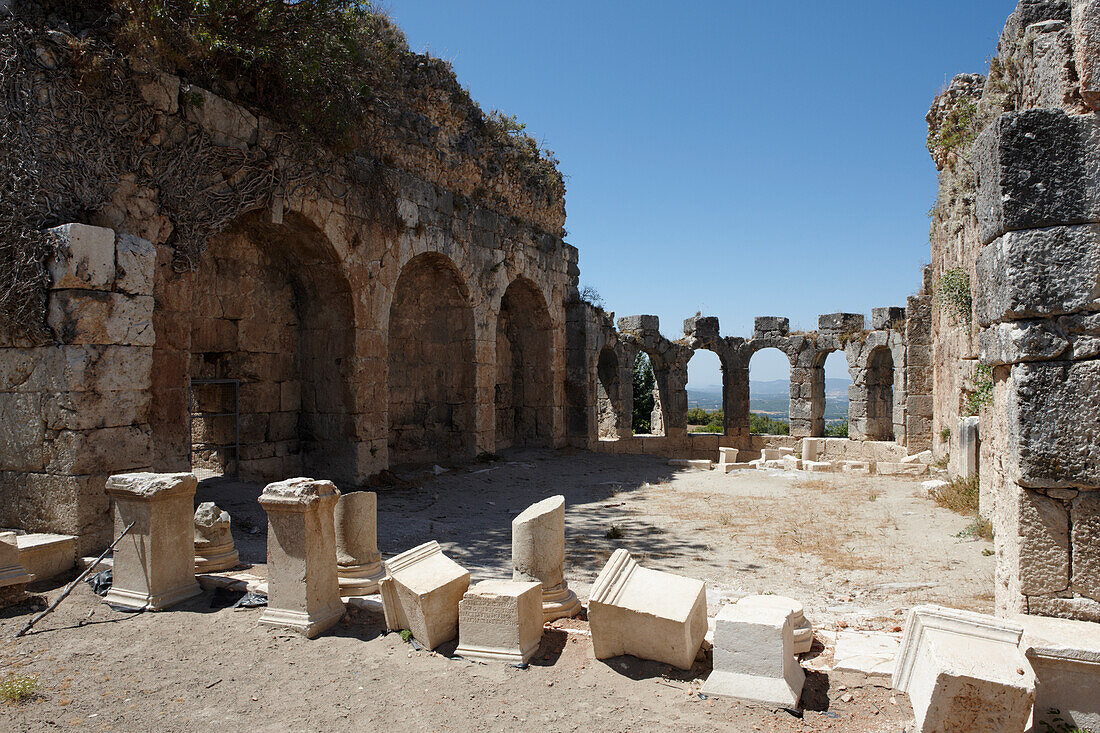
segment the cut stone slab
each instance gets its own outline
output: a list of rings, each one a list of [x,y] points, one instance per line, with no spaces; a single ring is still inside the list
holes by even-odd
[[[639,566],[625,549],[618,549],[612,555],[593,585],[588,606],[588,616],[596,659],[603,659],[628,654],[640,658],[666,663],[685,670],[692,667],[707,630],[705,582]]]
[[[512,547],[513,581],[541,582],[544,622],[575,616],[583,608],[575,593],[569,589],[564,577],[565,543],[565,497],[557,494],[531,506],[512,520]]]
[[[1024,731],[1031,713],[1035,694],[1034,675],[1018,647],[1023,631],[1022,625],[976,613],[932,606],[911,609],[892,682],[894,688],[908,694],[914,710],[917,730],[922,732],[976,730],[995,732]]]
[[[540,583],[496,580],[487,580],[470,587],[459,604],[459,645],[455,653],[463,658],[525,664],[538,650],[543,632],[542,591]]]
[[[804,607],[801,602],[788,597],[776,595],[751,595],[738,600],[737,604],[749,607],[774,608],[786,611],[790,618],[793,633],[794,655],[802,654],[810,651],[813,641],[813,629],[811,624],[804,614]]]
[[[900,462],[906,464],[918,463],[928,465],[934,462],[934,458],[931,450],[926,450],[921,452],[902,458]]]
[[[398,555],[384,563],[387,575],[380,583],[385,619],[389,630],[398,631],[408,629],[422,646],[432,649],[458,636],[459,605],[470,585],[470,573],[445,555],[436,541],[431,541]]]
[[[949,485],[949,482],[938,479],[926,481],[921,483],[922,490],[929,498],[933,498],[940,489]]]
[[[69,535],[42,533],[30,533],[16,536],[19,553],[19,562],[33,577],[34,581],[49,579],[67,572],[75,566],[77,552],[77,537]]]
[[[831,472],[834,468],[833,463],[829,462],[815,461],[809,461],[803,460],[803,469],[808,472]]]
[[[736,463],[730,463],[718,464],[718,470],[728,473],[739,470],[753,470],[757,467],[753,463],[747,462],[740,462]]]
[[[335,511],[336,554],[340,594],[344,597],[367,595],[377,592],[381,580],[385,574],[377,544],[377,495],[373,492],[353,492],[340,495]]]
[[[818,461],[824,452],[826,444],[824,438],[804,438],[802,442],[802,459],[804,463]]]
[[[239,565],[239,556],[236,550],[231,531],[231,519],[229,514],[211,502],[200,503],[194,515],[195,569],[195,573],[209,573],[226,571]]]
[[[876,473],[880,475],[891,475],[920,476],[928,474],[928,465],[921,463],[906,463],[884,462],[878,462],[875,466]]]
[[[302,477],[266,485],[258,501],[268,517],[267,567],[269,604],[260,619],[260,624],[290,628],[309,638],[314,638],[337,623],[344,616],[345,608],[340,598],[335,559],[334,509],[340,493],[332,482]]]
[[[1046,723],[1057,731],[1056,717],[1081,730],[1100,731],[1100,624],[1038,616],[1017,615],[1012,619],[1024,627],[1021,646],[1036,676],[1034,719],[1038,725]]]
[[[899,636],[881,632],[838,631],[835,635],[835,641],[833,669],[844,672],[853,672],[871,676],[890,677],[894,671],[901,642]]]
[[[48,231],[62,242],[64,251],[48,263],[52,289],[76,289],[109,290],[114,283],[116,271],[115,232],[110,229],[75,223],[56,227]]]
[[[719,455],[718,463],[722,464],[738,463],[737,462],[739,450],[735,448],[721,447],[718,449]]]
[[[782,464],[785,470],[802,470],[802,460],[791,455],[783,455]]]
[[[674,459],[668,460],[668,465],[672,467],[683,468],[691,470],[703,470],[708,471],[713,469],[713,463],[708,460]]]
[[[193,504],[197,481],[193,474],[130,473],[112,476],[107,480],[106,491],[113,501],[116,538],[133,521],[134,527],[114,549],[113,585],[103,600],[112,607],[135,611],[164,609],[201,593],[201,589],[195,579]]]
[[[21,602],[25,597],[25,586],[33,578],[19,562],[19,552],[14,531],[0,533],[0,609]]]
[[[739,603],[722,607],[715,619],[713,670],[700,690],[704,694],[731,698],[778,708],[797,708],[805,679],[805,674],[795,657],[793,632],[790,609],[779,606],[745,604]]]
[[[872,465],[870,461],[843,460],[836,463],[837,468],[842,472],[869,475],[872,473]]]

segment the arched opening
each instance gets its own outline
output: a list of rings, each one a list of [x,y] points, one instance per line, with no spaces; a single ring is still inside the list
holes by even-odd
[[[613,348],[606,347],[600,351],[597,367],[597,403],[598,437],[602,439],[616,439],[620,437],[621,428],[619,419],[622,395],[619,372],[619,360]]]
[[[644,435],[663,436],[665,432],[661,395],[650,355],[643,351],[637,354],[633,367],[633,398],[632,431],[633,435]]]
[[[769,347],[756,352],[749,360],[749,388],[750,430],[751,434],[790,435],[790,410],[792,387],[790,381],[790,361],[786,354],[777,348]]]
[[[330,243],[312,224],[298,215],[288,215],[282,224],[271,224],[258,214],[246,216],[211,243],[191,292],[191,328],[189,369],[192,466],[220,473],[237,473],[246,479],[262,481],[303,474],[340,481],[355,479],[355,408],[349,377],[352,364],[354,320],[350,290]]]
[[[829,352],[824,362],[823,375],[823,416],[824,428],[822,435],[826,437],[848,437],[848,411],[851,380],[847,360],[843,351]]]
[[[867,424],[866,437],[871,440],[889,441],[894,439],[893,400],[894,368],[892,355],[888,347],[880,346],[873,349],[869,357],[866,381],[867,389]]]
[[[396,285],[389,315],[388,380],[389,402],[389,464],[472,457],[475,452],[475,374],[474,319],[465,288],[453,264],[440,254],[425,254],[410,260],[403,269]]]
[[[510,285],[503,296],[497,327],[497,377],[495,393],[496,421],[496,445],[498,449],[513,447],[545,447],[553,443],[553,424],[552,333],[549,314],[545,301],[536,287],[526,279],[518,279]]]
[[[693,353],[688,363],[687,404],[687,432],[698,433],[725,434],[723,371],[721,361],[717,354],[711,351],[701,349]]]

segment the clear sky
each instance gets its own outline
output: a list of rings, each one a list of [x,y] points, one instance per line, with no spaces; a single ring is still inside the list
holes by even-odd
[[[501,109],[525,122],[530,133],[556,152],[567,181],[568,241],[580,249],[581,284],[595,287],[615,314],[656,314],[667,337],[680,338],[682,320],[698,311],[720,317],[723,335],[749,336],[754,315],[787,315],[794,328],[815,329],[818,314],[840,311],[869,313],[875,306],[900,305],[920,287],[919,267],[929,261],[927,212],[935,198],[936,172],[925,148],[925,115],[935,94],[958,72],[984,72],[1005,21],[1016,5],[1012,0],[921,0],[917,2],[748,2],[729,0],[611,2],[607,0],[541,2],[396,0],[387,6],[414,48],[451,61],[461,81],[485,110]],[[774,350],[753,358],[752,380],[786,378],[786,361]],[[690,367],[693,384],[718,384],[713,360],[694,358]],[[831,359],[829,377],[843,377],[842,359]]]

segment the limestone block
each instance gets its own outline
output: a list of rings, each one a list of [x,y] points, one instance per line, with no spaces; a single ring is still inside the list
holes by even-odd
[[[46,454],[44,450],[45,430],[41,415],[42,407],[42,398],[39,394],[27,393],[0,393],[0,424],[3,428],[0,432],[0,468],[6,470],[29,471],[38,471],[44,468],[46,460]]]
[[[1100,730],[1100,624],[1036,616],[1017,615],[1011,620],[1022,625],[1024,630],[1021,647],[1034,672],[1036,680],[1034,710],[1036,729],[1046,730],[1045,722],[1054,730],[1059,729],[1055,722],[1056,717],[1078,729],[1086,731]]]
[[[128,234],[119,234],[116,243],[116,289],[124,293],[137,296],[153,296],[153,280],[155,272],[156,252],[155,246],[147,240]]]
[[[1049,488],[1100,487],[1100,397],[1100,361],[1054,362],[1019,364],[1012,367],[1006,395],[1009,441],[1018,445],[1018,482],[1025,486]]]
[[[716,339],[720,338],[720,325],[718,317],[708,316],[697,316],[687,319],[683,323],[683,331],[686,336],[693,336],[698,339],[703,340]]]
[[[787,318],[771,316],[765,316],[754,318],[754,338],[760,338],[768,336],[775,336],[784,337],[790,334],[789,319]]]
[[[18,591],[34,578],[20,562],[19,553],[15,532],[1,532],[0,537],[0,588],[9,589],[14,589],[14,591],[8,591],[6,595],[14,593],[18,596]]]
[[[950,482],[938,479],[926,481],[921,483],[922,491],[930,498],[934,498],[935,494],[944,487],[948,486]]]
[[[690,470],[701,470],[708,471],[713,469],[713,463],[709,460],[672,459],[667,462],[670,467],[682,468]]]
[[[922,476],[928,474],[928,466],[924,464],[912,463],[877,462],[875,465],[875,472],[880,475],[911,476]]]
[[[973,286],[976,319],[983,326],[1003,321],[1042,318],[1096,309],[1098,299],[1093,287],[1100,274],[1100,224],[1084,224],[1075,226],[1053,226],[1048,228],[1009,232],[981,250],[977,263],[978,276]],[[1010,350],[1013,346],[1040,355],[1057,350],[1060,343],[1055,335],[1025,332],[1015,335],[1016,342],[1000,345],[1001,334],[986,336],[985,346],[994,362],[998,351]]]
[[[151,68],[143,68],[137,82],[138,90],[145,102],[159,111],[174,115],[178,111],[180,79],[176,76],[167,74]]]
[[[1100,3],[1095,0],[1073,0],[1071,7],[1071,27],[1073,38],[1074,54],[1081,95],[1086,105],[1095,111],[1100,111]]]
[[[805,679],[805,674],[795,658],[793,630],[789,610],[781,607],[738,603],[723,607],[716,617],[713,654],[713,670],[701,689],[704,694],[725,697],[782,708],[797,708]]]
[[[735,448],[719,447],[718,451],[719,453],[719,463],[736,463],[738,458],[739,451]]]
[[[976,416],[961,418],[958,427],[959,440],[958,445],[959,450],[958,473],[960,478],[968,479],[978,474],[979,470],[980,444],[979,438],[980,418]]]
[[[354,492],[343,494],[337,502],[335,513],[336,555],[341,596],[359,596],[377,592],[379,583],[385,574],[377,544],[377,495],[373,492]]]
[[[781,459],[782,455],[779,448],[764,448],[760,457],[765,461],[776,461]]]
[[[95,344],[101,345],[152,346],[155,340],[152,316],[154,303],[152,296],[131,296],[111,292],[66,290],[51,293],[49,300],[48,319],[49,326],[64,344],[84,345]]]
[[[659,317],[652,315],[635,315],[619,318],[617,324],[618,330],[623,333],[659,333]]]
[[[900,646],[900,636],[891,633],[858,631],[840,631],[829,634],[835,639],[833,670],[840,672],[852,672],[870,677],[891,676],[894,670]]]
[[[260,619],[261,624],[291,628],[309,638],[313,638],[337,623],[343,616],[345,610],[339,594],[335,557],[334,509],[340,493],[331,482],[304,478],[296,478],[267,485],[258,501],[268,515],[268,539],[267,546],[269,603]]]
[[[892,681],[894,688],[908,694],[914,710],[917,730],[926,733],[957,730],[1020,731],[1025,730],[1034,698],[1034,676],[1018,648],[1023,628],[1018,624],[975,613],[932,606],[911,609]]]
[[[1100,124],[1092,115],[1069,115],[1060,109],[1034,109],[1003,114],[986,127],[975,142],[972,154],[979,172],[976,210],[981,243],[987,244],[1005,233],[1100,220],[1100,146],[1096,145]]]
[[[1057,358],[1070,348],[1070,342],[1056,329],[1053,320],[1041,320],[1039,321],[1014,321],[995,324],[982,330],[979,335],[979,358],[983,364],[994,366],[1018,363],[1028,361],[1043,361]]]
[[[1060,592],[1068,589],[1070,582],[1070,544],[1068,511],[1063,503],[1027,489],[1016,489],[1018,506],[1019,555],[1018,568],[1021,592],[1027,595],[1042,595]]]
[[[872,308],[871,328],[875,330],[887,330],[899,326],[903,326],[906,319],[906,309],[902,307],[885,307],[881,308]]]
[[[823,455],[825,448],[825,442],[823,438],[804,438],[802,441],[802,459],[804,463],[818,461]]]
[[[231,529],[231,516],[212,502],[205,502],[200,504],[194,515],[195,573],[212,573],[231,569],[239,565],[239,557],[235,547]]]
[[[209,133],[216,144],[224,146],[245,149],[256,142],[258,133],[258,119],[245,109],[206,90],[192,85],[183,85],[181,89],[181,104],[186,118],[200,125]]]
[[[110,606],[131,610],[161,610],[199,594],[201,590],[194,578],[194,554],[193,501],[198,482],[193,474],[130,473],[111,476],[106,483],[106,491],[113,501],[116,538],[132,521],[135,526],[114,549],[113,584],[105,599]]]
[[[489,661],[503,661],[514,664],[525,664],[539,648],[543,632],[543,618],[541,584],[537,582],[487,580],[470,587],[459,604],[459,644],[455,653],[460,657]]]
[[[115,281],[115,232],[109,229],[81,224],[67,224],[48,230],[62,241],[62,253],[48,261],[48,268],[53,289],[74,289],[109,290]]]
[[[581,605],[575,593],[569,589],[564,577],[565,543],[564,496],[558,495],[544,500],[529,507],[512,521],[512,547],[513,581],[537,581],[542,584],[543,612],[545,621],[575,616],[581,610]]]
[[[807,461],[803,460],[803,470],[810,472],[830,472],[834,470],[834,466],[832,462],[818,461]]]
[[[437,542],[432,541],[400,554],[385,562],[387,576],[379,583],[387,626],[391,631],[410,630],[419,643],[431,650],[458,636],[459,604],[470,585],[470,573],[443,554]]]
[[[1100,492],[1090,491],[1081,493],[1072,503],[1070,513],[1071,518],[1072,576],[1072,591],[1100,602]]]
[[[612,555],[593,585],[589,600],[588,613],[595,657],[601,659],[627,654],[668,664],[683,669],[691,669],[707,629],[705,585],[702,581],[639,567],[626,550],[618,549]]]
[[[795,655],[809,652],[812,646],[813,638],[813,626],[804,614],[804,607],[801,602],[791,598],[777,595],[750,595],[738,600],[737,604],[749,607],[774,608],[786,612],[790,621],[793,632],[793,651]]]
[[[911,464],[919,463],[922,464],[929,465],[935,461],[931,450],[925,450],[908,456],[901,459],[900,463]]]
[[[781,460],[784,470],[802,470],[802,460],[791,455],[784,455]]]
[[[842,313],[835,313],[819,316],[819,330],[826,331],[854,332],[859,331],[863,331],[865,326],[865,318],[862,314]]]
[[[16,537],[19,554],[19,562],[32,575],[34,580],[45,580],[67,572],[74,567],[77,554],[77,537],[70,535],[43,533],[27,533]]]
[[[737,463],[726,463],[718,464],[718,468],[727,474],[734,471],[745,470],[752,470],[757,468],[756,464],[749,462],[739,462]]]

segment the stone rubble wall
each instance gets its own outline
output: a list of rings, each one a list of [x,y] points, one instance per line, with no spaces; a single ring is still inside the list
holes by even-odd
[[[9,345],[0,346],[0,441],[0,525],[32,531],[59,532],[78,536],[78,551],[87,552],[110,540],[109,502],[103,488],[110,474],[146,469],[150,464],[150,412],[154,342],[153,299],[154,246],[147,241],[103,228],[74,224],[53,229],[68,255],[50,263],[49,324],[58,345],[27,348]]]

